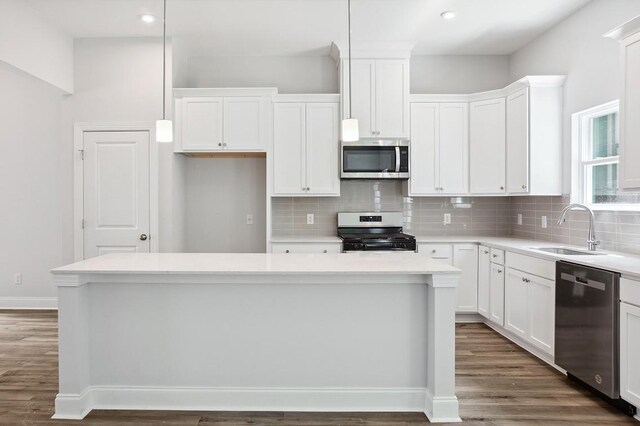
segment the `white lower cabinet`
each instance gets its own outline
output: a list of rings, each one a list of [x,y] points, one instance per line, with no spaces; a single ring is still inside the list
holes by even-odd
[[[489,320],[490,317],[490,305],[491,271],[490,248],[481,245],[478,250],[478,313]]]
[[[507,267],[505,282],[505,328],[519,337],[551,355],[554,353],[555,301],[555,281]]]
[[[462,271],[460,276],[458,285],[456,289],[457,298],[456,311],[464,313],[476,313],[478,308],[478,248],[477,244],[455,244],[453,248],[453,265]]]
[[[271,243],[271,249],[272,253],[341,253],[342,249],[342,246],[340,242],[330,243],[317,243],[298,242],[294,243]]]
[[[418,252],[426,255],[433,259],[437,259],[449,264],[449,265],[453,265],[453,246],[450,244],[434,243],[436,244],[428,243],[418,243]]]
[[[490,266],[489,301],[489,319],[494,323],[501,326],[504,326],[504,299],[505,279],[504,266],[495,263],[491,263]]]
[[[622,399],[640,408],[640,360],[640,326],[640,282],[632,281],[622,277],[620,292],[621,299],[620,308],[620,392]]]

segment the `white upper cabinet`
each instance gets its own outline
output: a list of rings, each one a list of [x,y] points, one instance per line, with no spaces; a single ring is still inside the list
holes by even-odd
[[[359,120],[359,129],[361,137],[407,138],[409,134],[409,60],[401,59],[352,59],[352,65],[353,69],[351,81],[352,85],[352,115]],[[341,88],[343,104],[343,117],[349,117],[349,87],[348,60],[342,60]]]
[[[175,89],[174,93],[175,97],[175,151],[187,153],[228,151],[247,152],[263,152],[267,150],[269,109],[270,99],[276,89]]]
[[[471,102],[470,107],[470,188],[472,194],[505,194],[505,178],[506,144],[505,123],[506,119],[505,108],[505,97],[500,98]]]
[[[410,134],[411,144],[411,178],[409,182],[409,195],[451,195],[468,194],[468,103],[411,103],[411,114]]]
[[[339,102],[275,102],[273,108],[274,112],[273,135],[273,195],[290,196],[338,196],[340,192],[340,183],[338,169],[339,127]]]
[[[529,103],[528,88],[524,88],[513,94],[507,97],[507,160],[506,164],[507,170],[507,192],[512,194],[517,193],[527,193],[529,185],[529,130],[528,126],[529,122]]]
[[[637,163],[640,156],[640,15],[604,35],[620,41],[621,53],[622,80],[620,102],[620,135],[619,148],[620,162],[618,186],[623,189],[635,189],[640,188],[640,168]]]

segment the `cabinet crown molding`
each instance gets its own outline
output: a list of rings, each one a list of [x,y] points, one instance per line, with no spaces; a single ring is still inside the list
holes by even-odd
[[[351,48],[352,59],[409,59],[416,42],[361,42],[353,43]],[[347,60],[349,57],[347,44],[342,42],[333,42],[330,51],[330,56],[338,63],[342,60]]]
[[[640,15],[639,15],[609,31],[602,36],[606,38],[611,38],[615,40],[620,41],[630,36],[640,32]]]
[[[273,96],[278,94],[278,89],[274,87],[249,87],[247,88],[177,88],[173,89],[173,94],[175,99],[186,97],[209,97],[232,96],[245,96],[249,97],[268,96]]]

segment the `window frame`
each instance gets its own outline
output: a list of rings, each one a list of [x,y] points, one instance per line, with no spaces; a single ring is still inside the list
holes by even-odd
[[[585,204],[593,210],[610,211],[640,211],[640,204],[618,203],[607,203],[593,204],[589,195],[589,188],[591,184],[591,177],[586,168],[600,165],[619,164],[619,155],[594,159],[590,159],[593,146],[591,123],[591,119],[617,112],[619,121],[619,99],[582,111],[572,114],[572,162],[571,166],[572,180],[571,202]]]

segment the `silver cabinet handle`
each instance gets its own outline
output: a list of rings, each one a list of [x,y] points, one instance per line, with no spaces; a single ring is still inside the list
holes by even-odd
[[[499,256],[497,254],[493,254],[492,256],[493,258],[497,258]]]
[[[487,250],[484,251],[485,254],[489,254],[489,251]]]
[[[432,253],[436,253],[436,249],[434,249],[433,248]]]
[[[499,269],[497,271],[498,273],[502,273],[503,271]]]
[[[310,191],[310,187],[306,187],[306,190],[309,191]]]
[[[290,253],[290,251],[288,250],[286,250],[285,253]]]
[[[139,239],[143,241],[147,240],[148,236],[147,235],[143,233],[143,234],[140,235]]]
[[[502,186],[501,185],[500,190],[504,190],[504,186]]]
[[[522,189],[526,189],[528,187],[526,185],[522,185]]]
[[[222,143],[218,143],[218,146],[222,146]]]
[[[323,252],[324,253],[328,253],[328,250],[325,249]]]

